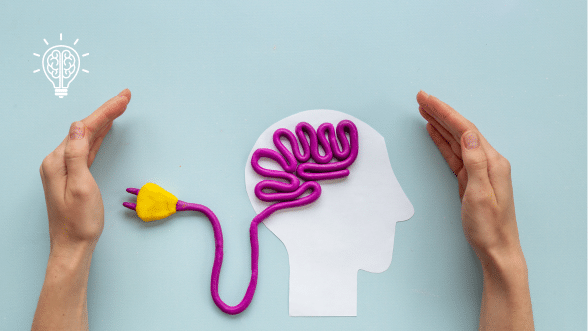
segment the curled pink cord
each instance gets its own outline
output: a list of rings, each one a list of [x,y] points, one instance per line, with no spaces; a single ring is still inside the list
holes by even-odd
[[[211,294],[214,302],[224,312],[231,315],[238,314],[245,310],[251,302],[255,292],[258,276],[259,243],[257,226],[274,212],[283,209],[307,205],[318,199],[321,193],[321,186],[315,181],[341,178],[349,175],[348,167],[354,162],[358,154],[358,133],[355,124],[347,119],[338,123],[336,130],[331,123],[322,123],[316,132],[311,125],[305,122],[299,123],[295,129],[296,136],[289,130],[282,128],[275,131],[273,141],[279,152],[264,148],[257,149],[252,156],[251,164],[255,172],[262,176],[286,180],[286,183],[278,180],[263,180],[257,184],[254,191],[257,198],[265,202],[276,202],[266,208],[253,219],[250,226],[251,258],[251,278],[245,295],[241,302],[235,306],[230,306],[223,302],[219,295],[218,287],[223,258],[223,243],[222,230],[217,217],[210,209],[203,205],[190,203],[179,200],[176,206],[177,211],[191,210],[203,213],[211,222],[215,239],[215,255],[211,278]],[[260,166],[258,162],[262,158],[268,158],[279,164],[283,171],[267,169]],[[125,202],[124,206],[135,211],[136,204]],[[290,144],[292,152],[282,143],[282,138],[286,138]],[[128,193],[138,194],[139,189],[127,188]],[[319,146],[323,149],[325,155],[320,155]],[[301,185],[299,177],[306,181]],[[308,195],[302,196],[306,191],[311,191]],[[308,162],[312,158],[316,163]]]

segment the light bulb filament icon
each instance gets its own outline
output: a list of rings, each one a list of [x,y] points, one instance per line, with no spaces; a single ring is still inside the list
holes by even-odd
[[[48,49],[43,56],[42,62],[45,75],[53,85],[55,89],[55,95],[61,98],[67,95],[67,91],[71,82],[75,79],[80,67],[80,58],[77,52],[71,47],[63,45],[57,45]]]

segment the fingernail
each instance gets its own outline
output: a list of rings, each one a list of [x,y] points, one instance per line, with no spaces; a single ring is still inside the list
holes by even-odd
[[[121,96],[124,92],[126,89],[125,89],[119,93],[118,96]]]
[[[78,121],[79,122],[75,122],[71,125],[70,130],[69,138],[72,139],[76,140],[83,139],[85,134],[85,127],[83,123]]]
[[[465,134],[464,141],[467,150],[468,149],[474,149],[478,147],[479,147],[479,140],[477,136],[474,132],[469,132]]]

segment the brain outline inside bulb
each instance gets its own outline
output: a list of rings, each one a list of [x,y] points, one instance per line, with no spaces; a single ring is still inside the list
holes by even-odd
[[[61,98],[68,95],[68,90],[72,81],[76,78],[80,70],[81,64],[80,56],[74,48],[66,45],[61,44],[53,46],[46,50],[42,57],[42,65],[43,71],[55,90],[55,95]],[[33,53],[36,57],[41,57],[38,53]],[[90,72],[82,68],[83,72],[88,73]],[[88,53],[82,55],[82,58],[90,54]],[[39,68],[32,73],[36,73],[40,71]],[[44,39],[45,44],[49,45],[46,39]],[[74,46],[79,40],[78,38],[74,43]],[[60,34],[60,40],[62,40],[62,34]]]

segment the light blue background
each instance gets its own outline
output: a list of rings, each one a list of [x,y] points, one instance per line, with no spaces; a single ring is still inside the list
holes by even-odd
[[[102,191],[106,214],[105,228],[94,254],[88,290],[89,324],[93,330],[326,330],[473,330],[477,326],[482,287],[479,263],[462,235],[456,180],[428,136],[414,98],[420,88],[441,98],[474,122],[494,147],[511,161],[520,237],[528,265],[535,322],[538,330],[586,330],[586,87],[586,1],[457,1],[260,1],[248,4],[237,1],[135,1],[131,2],[17,1],[0,2],[0,330],[29,329],[43,280],[49,248],[45,203],[38,169],[42,159],[60,143],[72,122],[81,119],[124,88],[131,88],[133,98],[125,114],[116,122],[91,169]],[[371,125],[386,138],[390,159],[398,179],[415,208],[414,218],[397,226],[393,263],[384,274],[359,273],[357,318],[288,318],[288,257],[283,244],[264,227],[260,227],[260,278],[255,299],[246,313],[232,317],[221,313],[210,299],[209,280],[213,256],[213,235],[203,215],[179,214],[157,224],[145,224],[120,204],[133,199],[124,189],[155,181],[183,200],[205,204],[217,213],[224,229],[226,258],[221,277],[221,298],[233,305],[241,299],[249,279],[249,244],[247,230],[254,213],[244,189],[244,164],[256,138],[271,124],[295,112],[319,108],[335,109],[351,114]],[[81,61],[88,74],[80,72],[63,100],[56,97],[41,68],[39,54],[59,42],[59,34],[81,54],[90,53]]]

